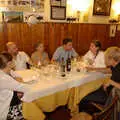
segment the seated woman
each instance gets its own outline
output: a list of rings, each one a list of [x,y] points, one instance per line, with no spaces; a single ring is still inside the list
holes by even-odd
[[[48,55],[44,50],[44,44],[39,42],[35,45],[35,51],[33,54],[32,52],[31,59],[33,63],[33,64],[38,65],[45,65],[49,63],[49,59]]]
[[[105,93],[109,92],[110,93],[113,88],[113,87],[109,85],[111,85],[116,86],[114,87],[120,88],[120,76],[119,78],[120,74],[120,48],[116,47],[110,47],[112,48],[108,48],[105,53],[105,60],[106,66],[111,66],[112,76],[111,75],[111,80],[108,81],[108,83],[100,87],[100,88],[86,96],[81,102],[80,105],[80,109],[82,110],[84,109],[84,105],[91,101],[94,102],[98,103],[103,104],[105,103],[108,97],[109,96]]]
[[[91,42],[89,50],[84,56],[83,59],[86,64],[87,62],[87,67],[85,67],[89,70],[95,70],[103,72],[106,71],[104,72],[108,71],[109,73],[109,69],[106,69],[105,58],[104,57],[104,53],[105,52],[101,51],[101,45],[100,41],[96,40],[95,40]]]
[[[104,89],[106,89],[112,85],[114,88],[112,91],[113,96],[116,95],[118,95],[119,97],[118,103],[117,105],[118,119],[120,119],[120,52],[120,48],[116,47],[111,47],[107,49],[105,53],[105,60],[107,65],[110,66],[111,66],[112,75],[111,78],[108,82],[108,83],[104,85]]]
[[[11,70],[14,66],[12,60],[12,56],[8,53],[0,53],[0,107],[1,105],[0,112],[0,116],[1,120],[6,120],[7,118],[8,113],[10,109],[10,105],[13,95],[13,91],[16,91],[24,93],[27,91],[28,91],[28,87],[25,85],[21,83],[20,83],[12,77],[11,78],[10,72]],[[16,112],[15,116],[16,118],[18,114],[19,117],[19,114],[17,113]],[[19,120],[18,118],[17,120]]]
[[[111,78],[106,85],[103,86],[106,88],[111,85],[112,85],[117,88],[120,89],[120,48],[116,47],[111,47],[107,49],[105,53],[105,60],[107,65],[110,66],[111,66],[112,75]]]

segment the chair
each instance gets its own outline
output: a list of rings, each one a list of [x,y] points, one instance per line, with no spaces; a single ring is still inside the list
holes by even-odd
[[[114,119],[115,117],[116,119],[117,120],[119,119],[116,118],[117,114],[117,112],[115,108],[116,108],[118,99],[118,96],[114,96],[116,97],[112,98],[112,101],[106,106],[107,105],[103,106],[99,105],[100,104],[92,103],[92,105],[93,105],[101,111],[97,113],[95,113],[91,116],[93,116],[93,120],[110,120],[112,116],[113,120],[116,120]]]
[[[105,105],[103,106],[99,104],[93,103],[91,103],[93,106],[100,110],[100,112],[94,113],[92,114],[94,115],[90,115],[84,112],[81,112],[72,118],[71,120],[111,120],[111,116],[112,118],[112,120],[118,120],[118,118],[114,118],[117,116],[116,112],[117,114],[117,111],[115,109],[117,104],[118,98],[118,96],[115,96],[115,97],[110,100],[109,101],[109,105],[107,102],[107,106]],[[116,114],[116,116],[114,115]]]

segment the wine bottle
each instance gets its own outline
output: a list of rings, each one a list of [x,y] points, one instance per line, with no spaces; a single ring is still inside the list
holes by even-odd
[[[61,67],[61,72],[65,72],[65,62],[63,57],[62,56]]]
[[[64,77],[65,77],[65,62],[63,57],[62,56],[61,67],[61,76]]]
[[[69,55],[68,54],[68,58],[66,62],[66,68],[67,72],[70,72],[71,70],[71,59]]]

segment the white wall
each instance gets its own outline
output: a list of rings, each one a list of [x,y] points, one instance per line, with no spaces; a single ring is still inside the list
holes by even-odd
[[[97,23],[108,23],[109,19],[113,18],[117,18],[116,10],[117,11],[118,9],[120,14],[120,5],[117,5],[116,9],[112,7],[117,3],[120,3],[120,0],[112,0],[112,2],[110,16],[93,16],[93,8],[94,0],[86,0],[86,5],[89,4],[89,7],[85,10],[87,11],[81,12],[80,22],[84,22]],[[72,15],[75,16],[75,10],[71,8],[73,7],[71,5],[67,5],[67,14],[68,16]],[[75,5],[80,4],[81,6],[85,4],[82,4],[82,0],[75,0],[79,2],[76,3],[77,4]],[[85,18],[87,19],[84,19],[84,17],[85,15],[86,17]],[[75,4],[74,2],[71,4]],[[70,1],[72,0],[68,0]]]
[[[72,0],[73,1],[74,1],[72,5],[68,4],[67,5],[67,16],[76,16],[76,10],[74,9],[73,8],[73,4],[75,4],[74,6],[76,6],[81,9],[85,9],[83,13],[82,11],[80,14],[80,22],[100,23],[108,23],[108,20],[111,18],[117,18],[116,12],[113,8],[114,4],[118,3],[119,2],[120,4],[120,0],[112,0],[111,14],[110,17],[102,16],[94,16],[92,15],[93,11],[93,6],[94,0]],[[45,0],[45,15],[44,17],[45,21],[53,21],[54,23],[54,20],[50,20],[50,0]],[[29,8],[25,7],[25,8],[20,9],[24,11],[31,11],[29,12],[33,11]],[[117,10],[120,10],[120,6],[118,6]],[[59,21],[61,20],[57,21],[58,22],[66,22],[64,21]],[[18,10],[18,8],[14,8],[17,10]],[[0,14],[0,18],[1,20],[1,16]],[[71,0],[67,0],[70,1],[71,1]],[[85,8],[86,6],[86,10]]]

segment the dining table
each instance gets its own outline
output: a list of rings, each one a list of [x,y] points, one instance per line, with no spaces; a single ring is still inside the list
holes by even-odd
[[[48,65],[48,66],[40,68],[36,68],[34,67],[29,70],[15,71],[23,80],[24,82],[29,88],[24,94],[23,99],[22,97],[23,105],[23,109],[22,107],[24,118],[28,120],[43,120],[45,119],[45,115],[44,112],[50,112],[54,111],[57,107],[67,105],[71,112],[71,115],[73,115],[79,112],[78,107],[79,102],[87,95],[92,92],[94,91],[103,85],[109,78],[109,76],[103,73],[94,71],[87,71],[82,69],[78,71],[76,67],[69,72],[65,72],[63,77],[63,73],[61,73],[58,66],[56,68],[56,65]]]

